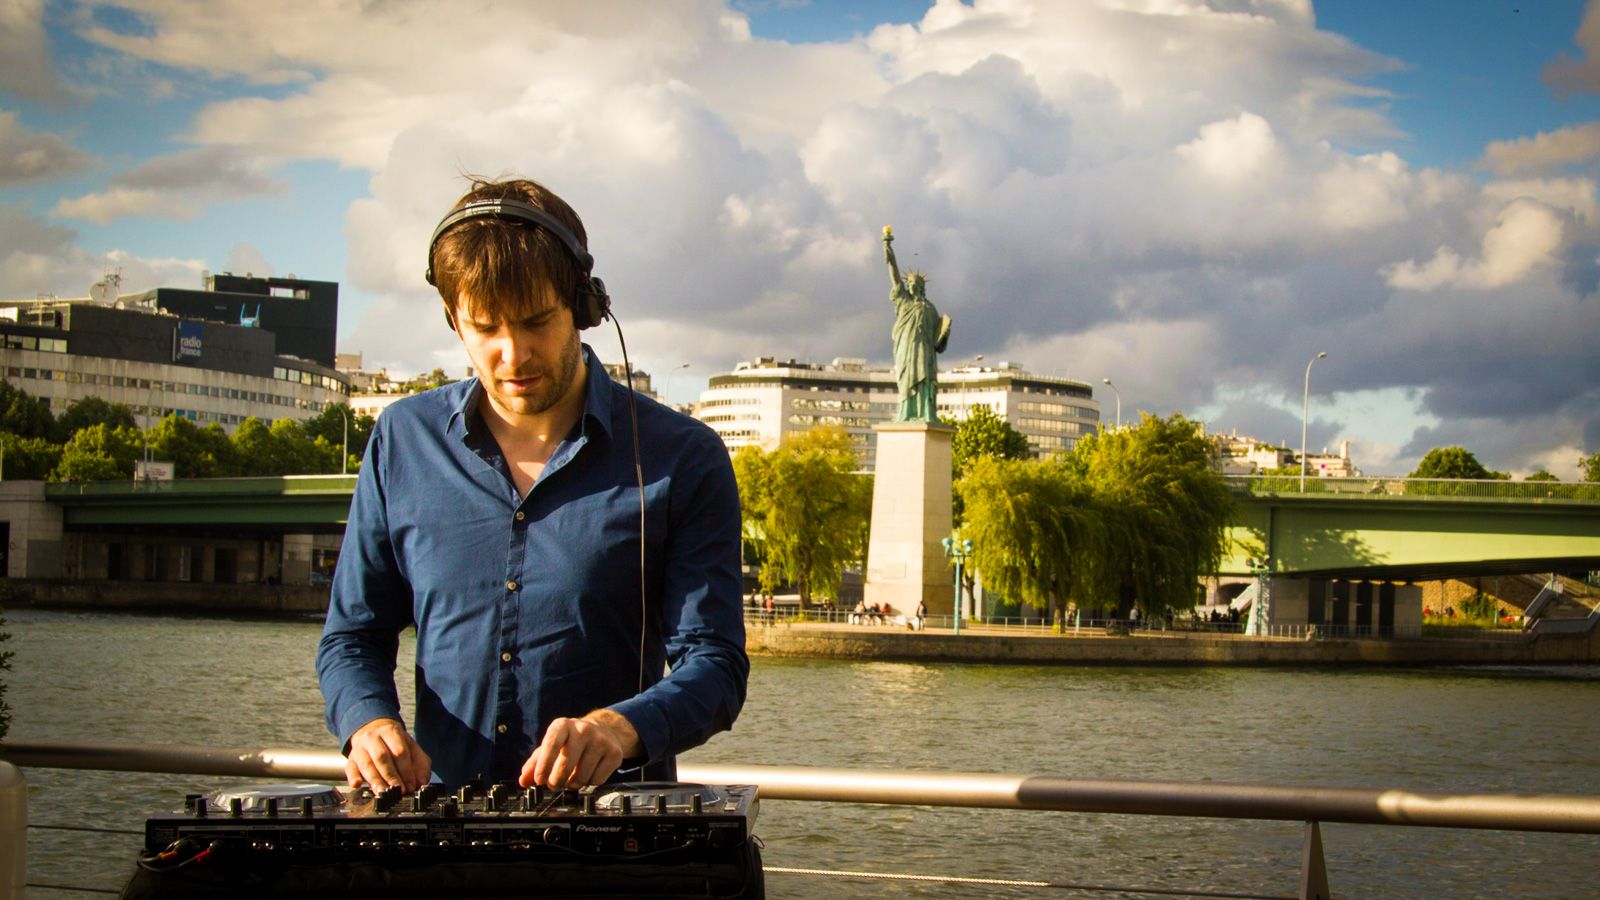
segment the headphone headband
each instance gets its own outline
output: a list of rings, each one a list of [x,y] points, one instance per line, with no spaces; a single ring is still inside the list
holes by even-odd
[[[509,198],[472,201],[453,210],[436,226],[430,239],[427,268],[425,276],[429,284],[435,284],[431,265],[433,252],[440,237],[459,223],[473,218],[490,217],[525,222],[544,229],[559,238],[587,277],[592,271],[593,257],[568,227],[545,211],[525,202]]]
[[[490,217],[518,222],[544,229],[561,241],[581,270],[586,286],[574,300],[573,312],[576,327],[582,329],[593,327],[609,315],[610,301],[602,281],[592,276],[593,258],[584,245],[566,225],[544,210],[523,201],[508,198],[477,200],[461,205],[446,215],[435,228],[430,239],[425,277],[429,284],[437,286],[432,268],[432,256],[438,240],[448,231],[462,222],[473,218]],[[453,329],[455,324],[447,309],[446,316]]]

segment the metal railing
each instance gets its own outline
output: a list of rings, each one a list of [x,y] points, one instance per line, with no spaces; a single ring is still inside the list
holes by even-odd
[[[1281,821],[1306,822],[1301,859],[1300,898],[1330,897],[1319,824],[1323,823],[1600,834],[1600,795],[1579,795],[1429,792],[1392,788],[1377,789],[1073,778],[1060,776],[921,772],[781,766],[683,764],[678,776],[686,781],[713,784],[756,784],[763,799]],[[21,767],[76,769],[344,781],[344,759],[336,752],[301,748],[215,749],[196,746],[12,741],[0,746],[0,760]],[[18,873],[0,872],[0,886]]]
[[[1488,479],[1425,479],[1398,477],[1311,477],[1302,482],[1299,477],[1276,475],[1230,475],[1223,478],[1235,491],[1257,495],[1285,494],[1360,497],[1376,499],[1479,500],[1593,503],[1600,504],[1600,483],[1586,482],[1515,481]]]

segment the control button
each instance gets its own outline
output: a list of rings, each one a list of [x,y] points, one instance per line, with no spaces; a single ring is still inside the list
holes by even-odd
[[[503,723],[496,725],[496,729],[498,733],[503,734],[507,733],[508,729],[507,725]]]
[[[509,652],[503,652],[501,655],[501,660],[504,662],[510,662],[512,659],[512,654]]]
[[[506,582],[506,587],[508,591],[514,591],[518,590],[519,585],[515,580]]]
[[[516,521],[521,521],[525,520],[526,516],[524,512],[520,510],[516,512],[514,517]]]

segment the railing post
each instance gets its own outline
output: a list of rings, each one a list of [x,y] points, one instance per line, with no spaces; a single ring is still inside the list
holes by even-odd
[[[1320,824],[1316,821],[1307,821],[1305,831],[1302,864],[1302,879],[1299,897],[1303,900],[1331,900],[1331,896],[1320,834]]]
[[[20,770],[10,762],[0,761],[0,900],[23,900],[25,894],[26,872],[26,785]]]

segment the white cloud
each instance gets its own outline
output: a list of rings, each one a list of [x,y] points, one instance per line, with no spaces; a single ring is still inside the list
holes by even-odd
[[[1579,125],[1565,127],[1552,132],[1541,132],[1532,137],[1492,142],[1486,148],[1478,164],[1504,177],[1543,173],[1578,164],[1591,162],[1600,156],[1600,122],[1590,122]]]
[[[57,135],[32,131],[21,124],[15,112],[0,109],[0,185],[10,185],[56,178],[83,170],[92,163],[93,157]]]
[[[1530,200],[1518,199],[1506,205],[1495,225],[1484,234],[1479,257],[1466,260],[1450,247],[1442,247],[1424,264],[1410,260],[1388,267],[1385,271],[1388,285],[1402,290],[1427,291],[1448,286],[1488,289],[1501,287],[1517,282],[1535,269],[1553,263],[1563,242],[1564,224],[1561,218],[1546,205]]]
[[[1587,7],[1574,40],[1582,52],[1581,57],[1576,58],[1564,53],[1547,66],[1543,74],[1545,83],[1563,97],[1575,93],[1589,93],[1600,92],[1600,5],[1591,0]]]
[[[1231,119],[1209,123],[1201,128],[1196,139],[1177,148],[1177,155],[1197,167],[1204,175],[1226,181],[1235,181],[1258,175],[1270,163],[1277,148],[1277,143],[1270,124],[1260,116],[1247,112]]]
[[[939,0],[918,24],[879,27],[855,41],[795,46],[752,38],[743,17],[717,1],[491,3],[475,16],[444,0],[365,5],[225,0],[201,5],[129,0],[147,27],[134,36],[87,28],[85,38],[185,77],[231,86],[177,137],[218,155],[171,158],[119,177],[101,191],[64,202],[60,213],[102,222],[123,214],[166,215],[274,189],[285,162],[326,159],[371,173],[370,191],[344,214],[348,288],[374,300],[350,334],[353,347],[398,371],[462,364],[421,273],[427,233],[464,186],[458,172],[525,174],[547,182],[579,209],[637,358],[713,371],[754,355],[887,358],[890,312],[878,233],[893,223],[902,264],[928,270],[933,299],[957,321],[950,359],[1015,357],[1036,371],[1116,379],[1128,407],[1195,410],[1230,389],[1297,398],[1306,354],[1329,348],[1328,384],[1341,391],[1414,391],[1418,410],[1457,422],[1494,419],[1525,443],[1544,440],[1518,424],[1563,410],[1577,422],[1596,418],[1567,404],[1594,383],[1580,335],[1594,309],[1595,188],[1583,177],[1492,181],[1411,165],[1394,147],[1383,94],[1363,82],[1400,64],[1317,28],[1308,0]],[[1495,357],[1501,384],[1484,391],[1481,372],[1438,360]],[[1520,329],[1539,318],[1563,327],[1540,345]],[[1381,443],[1403,459],[1409,436],[1386,434]],[[1440,303],[1415,303],[1417,290],[1433,290]]]
[[[66,99],[67,92],[50,60],[49,49],[42,20],[44,0],[7,0],[0,8],[0,93],[26,100],[54,104]]]
[[[178,219],[192,219],[200,215],[205,204],[220,200],[236,200],[280,192],[287,186],[262,173],[260,163],[245,158],[235,147],[203,147],[149,159],[132,169],[113,177],[107,190],[59,201],[53,211],[57,215],[105,224],[116,219],[131,216],[149,216]]]

